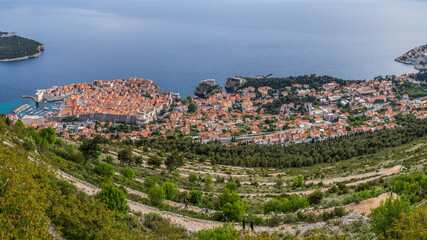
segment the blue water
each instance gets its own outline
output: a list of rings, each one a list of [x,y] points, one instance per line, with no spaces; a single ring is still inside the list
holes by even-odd
[[[412,67],[396,63],[393,59],[413,47],[427,43],[427,2],[405,0],[217,0],[28,0],[0,0],[0,30],[16,32],[20,35],[38,40],[45,45],[46,49],[41,57],[24,61],[0,64],[0,112],[6,113],[23,103],[32,102],[19,97],[24,94],[33,94],[36,90],[54,86],[100,79],[109,80],[136,76],[153,80],[162,88],[186,95],[190,94],[201,79],[213,78],[223,86],[227,77],[238,75],[272,74],[276,76],[300,75],[313,73],[330,75],[347,79],[369,79],[381,75],[414,72]]]

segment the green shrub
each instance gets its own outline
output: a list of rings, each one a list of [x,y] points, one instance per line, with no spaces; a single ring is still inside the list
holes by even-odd
[[[244,231],[242,230],[238,231],[233,224],[227,223],[219,227],[212,229],[199,231],[197,234],[197,239],[202,240],[225,240],[240,239],[245,240],[249,239],[254,240],[263,240],[282,239],[276,234],[270,234],[266,232],[258,232]]]
[[[196,204],[200,203],[202,200],[203,193],[200,191],[196,190],[192,190],[190,193],[190,202]]]
[[[114,159],[111,155],[107,155],[104,160],[106,162],[110,164],[113,163]]]
[[[237,188],[241,187],[241,183],[239,179],[235,179],[234,181],[236,184]]]
[[[224,214],[229,220],[234,221],[241,221],[243,218],[243,214],[245,214],[246,210],[246,203],[240,200],[233,203],[227,202],[222,208],[222,210]]]
[[[56,135],[55,130],[51,127],[47,127],[49,128],[43,128],[40,132],[40,136],[45,139],[46,139],[49,144],[51,144],[55,143]]]
[[[216,211],[212,214],[211,214],[210,218],[212,219],[210,220],[217,221],[223,221],[224,219],[224,215],[222,211]]]
[[[156,213],[149,213],[144,216],[144,225],[151,229],[155,227],[157,224],[157,222],[159,222],[163,221],[163,217],[160,214]]]
[[[393,227],[396,220],[400,220],[400,215],[402,212],[407,213],[410,209],[410,204],[409,200],[403,195],[398,198],[393,200],[391,197],[386,199],[384,203],[383,201],[380,206],[372,210],[372,212],[369,216],[371,220],[371,228],[375,233],[381,237],[387,238],[387,230]]]
[[[231,180],[227,182],[225,186],[225,188],[227,188],[232,191],[235,191],[237,188],[237,183],[233,181],[231,181]]]
[[[177,185],[171,182],[164,182],[163,185],[163,187],[165,191],[165,198],[169,200],[175,200],[178,194]]]
[[[166,196],[164,189],[160,186],[156,184],[149,189],[148,193],[151,203],[155,206],[160,206],[163,202]]]
[[[321,218],[325,221],[327,221],[335,217],[343,217],[346,213],[345,209],[341,207],[335,207],[332,212],[325,211],[321,214]]]
[[[216,178],[216,182],[219,183],[224,183],[225,179],[225,178],[221,176],[217,176]]]
[[[122,149],[122,150],[118,152],[118,158],[120,162],[124,165],[126,164],[129,165],[132,163],[134,158],[133,157],[132,149],[130,147],[126,147],[128,148]]]
[[[282,217],[277,215],[274,215],[272,216],[268,218],[267,218],[265,222],[267,226],[272,227],[276,227],[280,225],[283,221],[283,218]]]
[[[160,215],[156,213],[150,213],[145,215],[144,216],[144,226],[148,227],[154,234],[155,236],[156,237],[152,239],[187,239],[188,237],[187,231],[185,228],[172,224],[170,220],[166,218],[164,218]]]
[[[190,173],[188,178],[191,183],[195,183],[196,182],[198,177],[197,176],[195,173]]]
[[[129,207],[124,193],[119,189],[110,183],[109,185],[107,185],[97,194],[97,198],[101,200],[103,202],[107,204],[108,208],[124,214],[128,212],[129,211]]]
[[[212,175],[208,174],[207,174],[204,179],[204,181],[206,188],[209,188],[212,183],[213,183],[213,179]]]
[[[136,176],[132,168],[128,167],[124,168],[121,169],[121,174],[125,177],[131,179],[135,178]]]
[[[417,208],[414,212],[407,213],[403,213],[400,215],[400,219],[395,222],[393,227],[387,230],[387,235],[394,239],[427,239],[427,226],[426,222],[427,214],[427,205],[424,204]]]
[[[272,212],[279,213],[295,212],[299,209],[305,208],[309,205],[308,201],[305,197],[301,197],[298,195],[294,194],[283,198],[276,198],[264,203],[263,208],[265,213],[267,214]]]
[[[222,193],[223,194],[219,195],[218,200],[219,207],[223,207],[226,203],[233,203],[240,200],[240,198],[239,194],[227,188],[224,188]]]
[[[302,187],[304,184],[303,179],[301,177],[295,176],[294,180],[293,181],[293,186],[296,187]]]
[[[284,184],[284,180],[282,179],[278,179],[276,183],[276,187],[280,189],[283,185]]]
[[[170,212],[172,210],[171,205],[166,203],[162,203],[159,208],[160,210],[164,211],[168,211]]]
[[[62,195],[68,195],[78,193],[78,190],[76,186],[67,182],[67,181],[56,178],[51,178],[49,184],[52,188],[56,188],[61,190]]]
[[[198,161],[201,163],[204,163],[206,161],[206,157],[204,156],[200,156],[202,157],[199,157]]]
[[[347,186],[346,184],[342,182],[339,182],[336,184],[338,188],[339,189],[338,194],[340,194],[340,195],[348,193],[348,191],[349,191]]]
[[[160,167],[163,161],[162,159],[155,155],[154,155],[149,158],[147,163],[153,167],[153,169],[156,168]]]
[[[338,192],[338,188],[334,185],[328,189],[326,193],[330,194],[337,193]]]
[[[104,177],[104,178],[109,180],[113,178],[115,170],[114,166],[111,165],[107,163],[102,163],[96,166],[96,170],[100,175]]]
[[[265,224],[264,218],[259,216],[254,215],[249,213],[245,219],[248,221],[246,222],[254,221],[254,224],[257,225],[261,225]]]
[[[34,151],[36,149],[36,145],[34,139],[31,137],[25,137],[23,144],[23,147],[28,151]]]
[[[4,120],[3,117],[0,116],[0,134],[4,134],[6,132],[7,126],[7,125]]]
[[[421,172],[422,173],[414,173],[404,174],[396,177],[392,180],[393,186],[393,191],[400,195],[405,194],[409,199],[413,203],[419,202],[427,197],[427,177],[425,173]]]
[[[339,217],[343,217],[346,213],[345,209],[342,207],[335,207],[333,211],[334,216]]]
[[[143,184],[146,189],[150,189],[153,186],[157,184],[158,180],[156,177],[151,176],[146,178],[145,179],[143,183]]]
[[[237,231],[233,224],[225,223],[223,226],[219,227],[209,230],[203,230],[198,232],[197,235],[197,239],[202,240],[214,240],[212,239],[219,240],[225,240],[236,239]]]
[[[141,156],[136,156],[135,155],[134,160],[135,165],[139,166],[140,165],[143,163],[143,157]]]
[[[320,203],[324,196],[323,192],[319,189],[318,189],[313,192],[314,193],[309,194],[307,198],[310,204],[312,205],[316,205]]]

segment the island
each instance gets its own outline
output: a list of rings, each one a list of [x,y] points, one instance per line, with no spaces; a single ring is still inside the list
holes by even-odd
[[[5,62],[16,61],[23,60],[35,57],[39,57],[44,49],[44,45],[34,40],[18,36],[12,32],[4,32],[0,31],[0,61]]]
[[[426,45],[422,45],[414,48],[410,50],[401,56],[395,59],[396,62],[413,65],[416,70],[425,71],[427,71],[427,43]]]

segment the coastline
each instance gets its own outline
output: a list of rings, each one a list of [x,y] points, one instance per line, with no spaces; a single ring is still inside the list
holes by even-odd
[[[400,63],[414,66],[414,69],[420,71],[426,71],[427,69],[427,44],[425,45],[418,46],[412,49],[400,56],[395,59],[395,61]]]
[[[41,56],[42,53],[44,49],[44,45],[40,45],[39,44],[38,49],[39,52],[35,54],[27,56],[17,58],[9,59],[0,59],[0,62],[9,62],[25,60],[31,58],[35,58]]]

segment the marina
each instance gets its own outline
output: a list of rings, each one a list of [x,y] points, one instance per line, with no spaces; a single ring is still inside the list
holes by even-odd
[[[20,112],[29,107],[29,106],[28,104],[24,104],[20,106],[13,110],[12,112],[16,114],[20,113]]]
[[[55,101],[51,102],[45,102],[37,103],[33,106],[29,104],[24,104],[13,110],[12,113],[17,115],[19,118],[23,118],[25,116],[37,116],[44,117],[49,113],[55,113],[59,111],[62,107],[62,102],[60,101]]]

